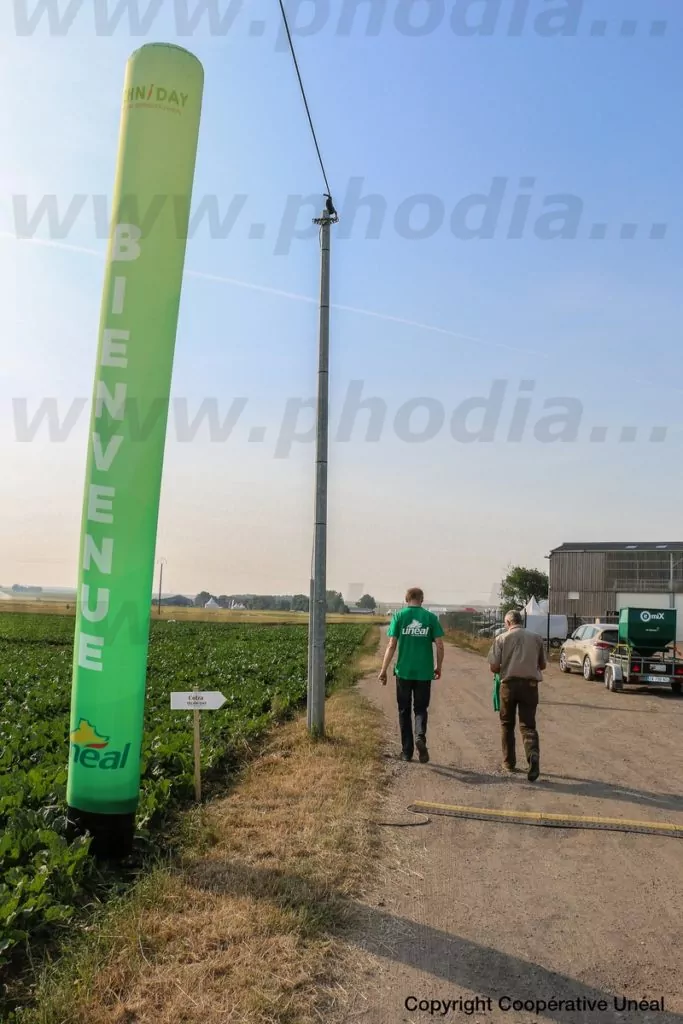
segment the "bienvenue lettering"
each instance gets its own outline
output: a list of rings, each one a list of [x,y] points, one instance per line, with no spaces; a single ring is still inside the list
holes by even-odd
[[[106,411],[112,420],[124,420],[127,392],[126,371],[128,367],[128,347],[131,332],[120,323],[125,314],[127,277],[121,274],[114,276],[109,314],[116,326],[105,325],[101,339],[99,367],[118,369],[118,379],[113,382],[113,393],[104,381],[97,379],[94,421],[101,420]],[[107,476],[120,452],[124,439],[123,434],[113,434],[105,444],[96,428],[92,436],[92,462],[97,473],[102,475],[103,481],[90,482],[87,497],[87,523],[105,524],[113,528],[115,520],[116,488],[105,483]],[[108,587],[98,587],[94,599],[87,577],[93,566],[102,574],[110,575],[114,564],[115,550],[113,537],[105,536],[99,541],[86,530],[82,566],[83,576],[80,593],[82,618],[91,623],[105,623],[109,614],[111,593]],[[136,261],[141,253],[141,228],[131,224],[119,224],[114,231],[112,250],[112,264]],[[78,664],[80,668],[102,672],[105,637],[80,630],[78,644]]]

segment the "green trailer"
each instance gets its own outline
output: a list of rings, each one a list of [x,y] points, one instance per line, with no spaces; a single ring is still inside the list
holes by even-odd
[[[605,686],[612,691],[620,691],[627,685],[665,687],[677,695],[681,693],[683,681],[683,662],[676,659],[676,609],[623,608],[620,613],[618,629],[618,644],[614,647],[604,673]]]

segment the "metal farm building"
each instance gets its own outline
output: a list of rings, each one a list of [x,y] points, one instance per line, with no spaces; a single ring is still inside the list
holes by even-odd
[[[566,614],[571,622],[615,619],[620,609],[629,606],[679,609],[679,632],[683,630],[683,542],[651,543],[565,543],[551,551],[549,557],[549,598],[551,614]]]

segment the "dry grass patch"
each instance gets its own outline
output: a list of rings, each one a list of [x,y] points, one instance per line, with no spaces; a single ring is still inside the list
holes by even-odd
[[[381,765],[381,728],[379,714],[352,688],[334,694],[327,703],[328,739],[312,742],[301,719],[277,730],[231,795],[195,811],[191,823],[195,838],[178,864],[156,869],[96,929],[76,957],[64,962],[40,993],[40,1007],[25,1019],[33,1024],[264,1024],[313,1024],[346,1006],[344,929],[353,917],[350,897],[361,897],[379,841],[376,828],[369,823],[380,803],[384,775]],[[365,651],[365,668],[376,668],[377,656]]]
[[[446,633],[445,640],[462,649],[487,656],[493,642],[493,638],[485,638],[473,636],[465,632],[453,630]]]
[[[220,608],[214,608],[162,606],[160,612],[157,605],[152,605],[151,612],[151,620],[167,620],[198,622],[284,624],[307,624],[309,617],[307,612],[233,610]],[[37,614],[75,616],[75,603],[49,599],[26,601],[14,598],[0,602],[0,612],[10,612],[18,614]],[[360,623],[370,625],[385,624],[389,622],[389,617],[385,615],[349,614],[328,613],[325,620],[331,624]]]
[[[461,649],[487,656],[493,642],[493,638],[474,637],[464,632],[458,631],[447,631],[445,639]],[[546,652],[547,659],[550,663],[559,661],[559,649],[551,647],[549,654]]]

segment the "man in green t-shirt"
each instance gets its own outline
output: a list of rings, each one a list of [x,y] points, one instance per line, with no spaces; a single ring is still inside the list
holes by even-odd
[[[387,673],[397,647],[398,651],[395,675],[403,760],[411,761],[416,746],[420,763],[427,763],[429,759],[426,738],[428,714],[431,692],[431,680],[440,678],[444,655],[443,630],[436,615],[422,607],[424,595],[420,588],[410,588],[405,595],[406,607],[394,614],[387,632],[389,639],[379,678],[384,686],[387,682]],[[415,721],[415,741],[412,726],[413,708]],[[433,648],[436,644],[436,668],[434,662]]]

